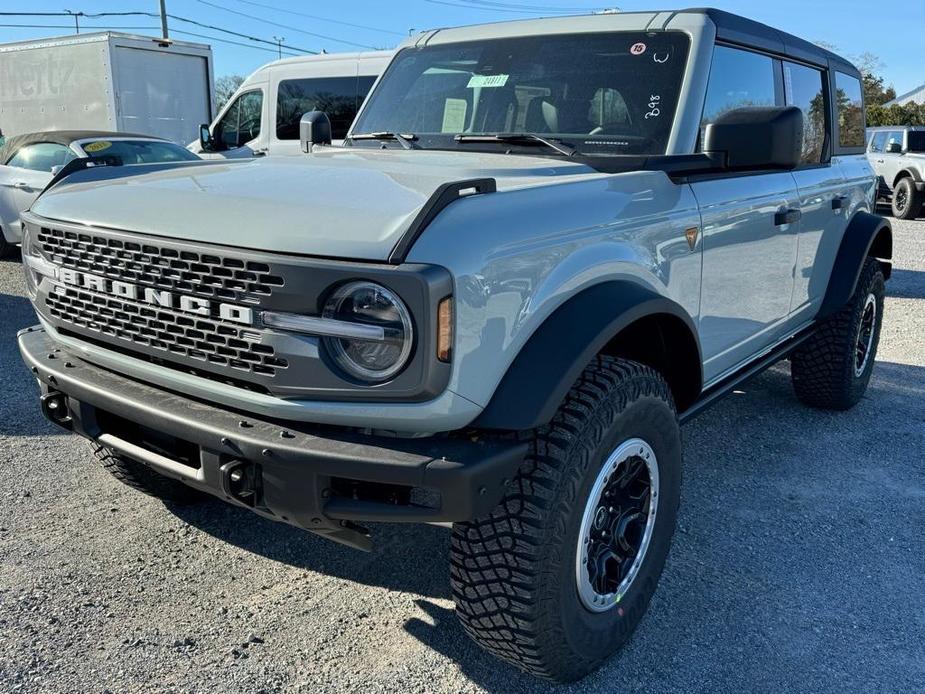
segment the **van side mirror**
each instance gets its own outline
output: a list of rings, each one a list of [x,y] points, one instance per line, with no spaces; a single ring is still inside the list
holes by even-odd
[[[888,143],[886,150],[887,153],[902,153],[903,149],[902,144],[894,141]]]
[[[203,151],[215,151],[215,142],[208,123],[204,123],[199,125],[199,138],[200,146]]]
[[[801,163],[803,132],[803,113],[798,107],[751,107],[735,109],[721,115],[713,122],[706,125],[702,151],[723,161],[725,170],[754,170],[771,169],[792,170]]]
[[[300,138],[302,151],[306,153],[311,153],[313,145],[330,145],[332,142],[332,132],[330,120],[326,113],[319,111],[311,111],[306,113],[301,117],[300,124]]]

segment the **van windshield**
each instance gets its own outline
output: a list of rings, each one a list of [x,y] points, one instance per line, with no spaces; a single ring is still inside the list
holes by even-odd
[[[414,134],[418,147],[444,149],[469,147],[506,150],[528,146],[537,153],[556,155],[556,150],[535,148],[535,141],[505,139],[495,143],[472,136],[527,133],[570,145],[581,154],[665,154],[689,50],[689,37],[681,32],[611,32],[495,39],[403,49],[390,64],[352,130],[353,134],[391,133]],[[354,140],[356,147],[369,141]]]

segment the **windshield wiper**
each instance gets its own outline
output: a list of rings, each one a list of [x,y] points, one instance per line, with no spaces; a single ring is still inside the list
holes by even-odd
[[[468,135],[462,134],[456,135],[455,140],[460,143],[475,142],[495,142],[528,145],[536,145],[545,146],[554,150],[565,156],[573,156],[576,152],[575,148],[558,140],[543,137],[533,133],[500,133],[496,135]]]
[[[396,133],[385,131],[380,132],[362,133],[350,135],[346,139],[351,141],[356,140],[392,140],[397,141],[405,150],[416,149],[420,148],[414,142],[418,137],[412,133]]]

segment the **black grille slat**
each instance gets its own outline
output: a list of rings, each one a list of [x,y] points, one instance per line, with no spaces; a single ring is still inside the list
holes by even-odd
[[[265,263],[224,257],[214,254],[164,248],[147,243],[142,244],[42,227],[36,237],[37,243],[52,262],[67,268],[116,280],[141,283],[159,289],[179,292],[213,299],[232,300],[256,304],[271,296],[274,287],[282,287],[286,284],[281,276],[270,274],[270,267]]]
[[[274,348],[253,341],[254,331],[213,320],[194,318],[161,308],[156,309],[67,285],[58,285],[46,296],[45,303],[51,316],[64,323],[153,349],[261,376],[274,376],[278,370],[288,368],[288,361],[275,356]]]

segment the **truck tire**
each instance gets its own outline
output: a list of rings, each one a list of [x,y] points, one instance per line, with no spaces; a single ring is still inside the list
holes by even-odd
[[[904,177],[898,181],[893,191],[891,207],[893,216],[900,219],[907,220],[912,220],[916,218],[922,210],[923,204],[923,194],[916,189],[913,179],[909,177]]]
[[[198,502],[206,498],[205,494],[174,479],[161,475],[142,463],[123,456],[104,446],[94,445],[94,453],[104,468],[121,482],[138,491],[176,505],[186,505]]]
[[[838,312],[821,322],[817,330],[791,357],[791,377],[797,397],[806,404],[822,409],[845,410],[854,406],[864,394],[870,380],[876,354],[882,322],[885,285],[881,266],[874,258],[867,258],[850,301]]]
[[[6,259],[12,255],[15,248],[14,244],[7,241],[3,234],[2,228],[0,228],[0,260]]]
[[[502,500],[487,517],[454,525],[451,546],[451,583],[457,614],[467,634],[491,653],[535,675],[559,682],[573,681],[593,671],[629,639],[646,610],[664,566],[675,527],[681,480],[681,439],[673,398],[665,380],[653,369],[628,360],[598,357],[585,370],[550,423],[537,431],[527,458]]]

